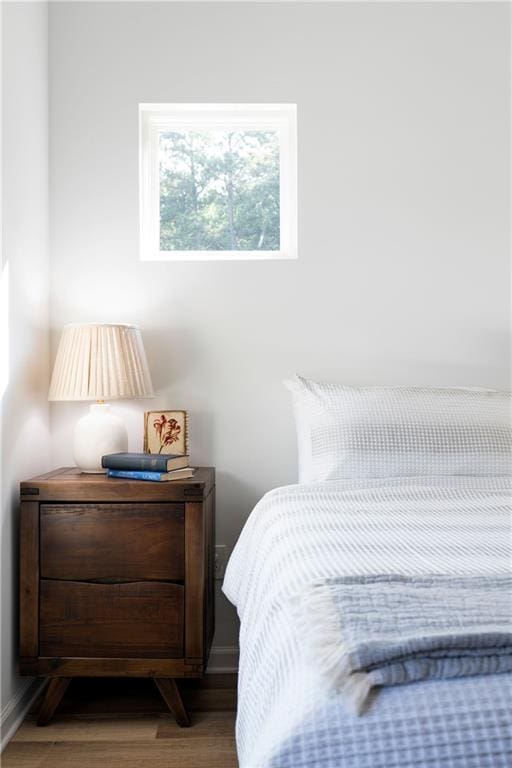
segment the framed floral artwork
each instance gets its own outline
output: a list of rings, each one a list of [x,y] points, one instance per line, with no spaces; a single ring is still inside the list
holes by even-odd
[[[151,410],[144,413],[144,452],[152,454],[179,454],[184,455],[188,454],[188,416],[185,410]]]

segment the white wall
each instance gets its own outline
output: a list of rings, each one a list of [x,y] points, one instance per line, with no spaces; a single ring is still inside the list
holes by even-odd
[[[141,324],[160,405],[190,409],[193,461],[218,467],[218,542],[233,544],[253,504],[266,490],[296,480],[296,452],[291,410],[280,380],[298,371],[308,376],[362,383],[509,386],[508,170],[509,166],[509,9],[507,3],[258,4],[58,3],[50,7],[50,91],[52,272],[51,317],[54,341],[66,321],[122,320]],[[299,160],[299,259],[294,262],[142,263],[138,262],[137,104],[157,101],[296,102],[298,106]],[[70,463],[70,425],[84,409],[77,405],[52,405],[53,459],[60,464]],[[142,411],[149,404],[122,406],[131,426],[131,449],[141,449]],[[216,644],[233,644],[233,624],[221,611]]]
[[[47,3],[6,3],[2,5],[2,207],[3,227],[2,250],[2,294],[0,302],[0,329],[2,356],[0,365],[1,429],[1,703],[2,743],[6,740],[29,699],[31,681],[17,675],[18,641],[18,482],[46,470],[50,467],[49,410],[47,399],[49,352],[48,170],[48,124]]]

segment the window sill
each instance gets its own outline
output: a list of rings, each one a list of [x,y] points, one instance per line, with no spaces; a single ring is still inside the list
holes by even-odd
[[[140,257],[140,261],[178,261],[182,262],[187,261],[238,261],[265,260],[269,261],[297,259],[297,252],[281,251],[159,251],[157,252],[141,252]]]

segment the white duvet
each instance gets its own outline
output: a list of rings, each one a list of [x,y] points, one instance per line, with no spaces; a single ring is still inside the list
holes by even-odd
[[[326,711],[339,706],[334,694],[327,692],[296,631],[294,601],[305,587],[339,575],[387,573],[422,574],[430,573],[461,574],[503,573],[511,567],[510,478],[441,477],[386,480],[340,481],[284,487],[268,493],[254,509],[243,530],[228,565],[223,590],[237,608],[241,621],[237,743],[241,768],[256,768],[267,765],[313,765],[312,760],[301,762],[301,746],[291,762],[274,758],[303,723],[311,722],[322,707]],[[339,766],[341,761],[332,757],[330,741],[337,739],[338,727],[333,734],[322,733],[322,755],[314,765]],[[478,761],[467,765],[485,765]]]

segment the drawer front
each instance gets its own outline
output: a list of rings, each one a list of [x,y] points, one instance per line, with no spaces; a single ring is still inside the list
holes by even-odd
[[[150,582],[137,582],[121,584],[106,584],[52,581],[41,580],[40,588],[40,623],[39,628],[40,656],[56,657],[153,658],[182,658],[184,649],[184,586],[177,584]]]
[[[180,581],[184,579],[184,505],[180,504],[123,504],[41,505],[40,529],[41,543],[41,578],[72,580],[130,579],[141,580],[173,580]]]

